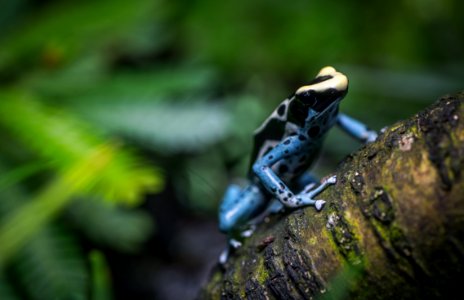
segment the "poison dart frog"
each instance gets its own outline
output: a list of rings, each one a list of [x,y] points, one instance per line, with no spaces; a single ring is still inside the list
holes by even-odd
[[[339,113],[339,106],[341,101],[347,93],[348,87],[348,80],[346,76],[329,66],[323,68],[309,84],[300,87],[290,96],[281,103],[254,133],[254,145],[248,175],[248,184],[244,187],[234,184],[230,185],[226,191],[219,209],[219,229],[228,235],[229,241],[229,247],[221,254],[220,261],[223,265],[227,260],[230,250],[238,247],[242,244],[237,240],[238,236],[248,236],[252,232],[246,229],[251,227],[269,214],[278,212],[286,208],[296,208],[306,206],[314,206],[318,212],[323,208],[326,201],[314,198],[329,186],[336,183],[336,176],[332,176],[322,181],[320,185],[314,188],[317,182],[307,171],[317,157],[323,141],[330,128],[336,124],[349,134],[362,142],[372,142],[376,140],[377,133],[358,121],[344,114]]]

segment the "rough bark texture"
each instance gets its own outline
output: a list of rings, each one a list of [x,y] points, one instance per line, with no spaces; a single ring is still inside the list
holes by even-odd
[[[396,124],[380,135],[378,141],[363,148],[343,161],[337,170],[338,183],[319,196],[327,201],[326,207],[319,214],[312,208],[300,209],[288,214],[279,215],[262,224],[254,235],[245,241],[244,246],[235,253],[224,268],[217,268],[199,295],[199,299],[340,299],[344,298],[361,299],[389,299],[458,298],[464,281],[464,180],[462,175],[464,164],[464,93],[444,97],[433,106],[410,119]]]

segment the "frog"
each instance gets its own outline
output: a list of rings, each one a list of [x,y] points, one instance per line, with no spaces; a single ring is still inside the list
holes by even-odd
[[[219,230],[228,236],[228,247],[221,255],[219,260],[222,265],[226,263],[231,251],[241,246],[240,238],[247,237],[252,234],[256,225],[270,215],[289,209],[296,209],[307,206],[313,206],[316,211],[321,211],[327,201],[316,197],[323,191],[338,181],[335,175],[327,176],[318,185],[318,180],[308,171],[316,160],[329,130],[336,125],[351,136],[363,143],[371,143],[377,139],[377,132],[371,129],[361,122],[339,111],[340,104],[348,92],[348,78],[330,65],[321,69],[313,80],[299,88],[280,103],[270,115],[254,133],[254,144],[245,185],[232,184],[226,189],[219,208]]]

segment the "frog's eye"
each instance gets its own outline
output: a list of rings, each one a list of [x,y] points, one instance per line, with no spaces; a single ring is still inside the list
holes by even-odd
[[[317,94],[314,90],[310,89],[304,90],[305,91],[300,90],[301,88],[295,93],[295,97],[306,105],[312,107],[317,104],[318,100],[317,98]]]
[[[347,91],[348,85],[348,81],[345,75],[336,71],[331,67],[326,67],[321,70],[316,78],[307,85],[301,87],[295,92],[295,97],[305,104],[318,111],[322,110],[332,103],[343,98]]]

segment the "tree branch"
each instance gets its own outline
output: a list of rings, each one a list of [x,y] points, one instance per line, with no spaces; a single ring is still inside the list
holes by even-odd
[[[311,207],[297,210],[289,214],[275,216],[261,226],[230,259],[224,269],[216,268],[207,284],[200,293],[199,299],[310,299],[316,297],[330,299],[350,298],[364,299],[445,298],[462,289],[461,284],[464,273],[464,183],[462,175],[464,163],[464,92],[453,96],[446,96],[428,109],[405,121],[397,123],[386,130],[375,143],[366,146],[343,161],[337,170],[338,183],[320,196],[328,202],[322,212],[318,213]]]

